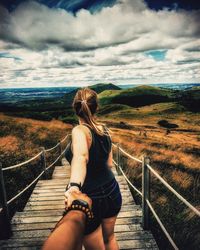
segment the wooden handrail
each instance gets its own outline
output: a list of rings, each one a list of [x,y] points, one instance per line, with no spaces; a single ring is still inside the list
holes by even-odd
[[[37,154],[31,158],[26,161],[20,163],[15,165],[4,168],[1,170],[5,171],[16,168],[23,166],[31,162],[36,159],[43,154],[43,150],[41,151]],[[68,135],[66,136],[59,142],[53,147],[48,149],[43,149],[47,152],[48,152],[54,149],[60,145],[61,145],[61,143],[65,141],[68,137],[69,135],[70,137],[70,134],[66,134]]]
[[[115,143],[111,144],[116,148],[117,148],[117,162],[113,160],[113,162],[116,166],[116,167],[122,174],[131,187],[141,196],[142,196],[142,224],[144,229],[148,229],[149,225],[149,208],[156,219],[162,230],[166,236],[173,247],[173,248],[177,250],[178,248],[174,241],[164,226],[151,204],[150,199],[149,192],[150,194],[150,172],[158,179],[159,179],[164,186],[170,191],[181,201],[189,208],[198,216],[200,217],[200,211],[197,209],[181,195],[170,185],[154,170],[152,166],[149,165],[149,161],[150,160],[145,157],[144,156],[142,161],[137,158],[132,156],[119,146],[119,144],[113,144]],[[125,155],[131,159],[136,161],[142,163],[142,192],[135,187],[128,178],[121,167],[120,154],[119,152],[121,152]]]
[[[45,150],[45,148],[41,148],[43,149],[38,154],[26,161],[9,167],[3,168],[2,169],[2,165],[0,162],[0,194],[2,198],[2,208],[0,208],[0,214],[3,210],[4,211],[5,221],[6,223],[5,228],[6,226],[8,232],[5,237],[9,237],[11,234],[11,229],[9,212],[9,208],[8,206],[25,192],[39,180],[41,176],[42,176],[47,173],[45,172],[49,169],[62,157],[66,150],[67,145],[63,151],[61,151],[59,157],[55,158],[57,159],[47,167],[46,164],[46,157],[45,153],[50,151],[59,146],[68,138],[69,134],[68,135],[63,138],[65,139],[63,139],[52,148]],[[7,198],[4,180],[3,171],[5,171],[17,168],[25,165],[29,163],[38,158],[39,157],[41,157],[42,165],[43,165],[43,169],[39,175],[30,183],[22,190],[9,200],[7,202]],[[59,149],[62,150],[62,147]]]

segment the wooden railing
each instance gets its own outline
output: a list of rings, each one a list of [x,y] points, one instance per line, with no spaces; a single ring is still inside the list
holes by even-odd
[[[4,213],[3,214],[3,218],[4,224],[3,222],[4,228],[4,238],[9,238],[12,233],[11,230],[11,226],[10,222],[11,218],[10,219],[9,205],[15,201],[23,194],[35,184],[41,177],[46,175],[47,170],[48,170],[53,167],[58,160],[62,157],[66,150],[67,146],[66,146],[64,150],[62,150],[62,143],[66,141],[70,135],[69,133],[65,138],[64,138],[52,148],[46,149],[43,147],[41,151],[38,154],[24,162],[11,166],[3,168],[2,169],[2,165],[0,162],[0,194],[2,206],[0,209],[0,214]],[[40,157],[41,166],[42,164],[43,168],[43,169],[39,175],[30,183],[22,190],[13,197],[11,199],[7,200],[7,195],[5,185],[4,176],[4,172],[24,166],[29,164]],[[46,153],[55,149],[58,148],[59,150],[59,155],[48,167],[47,164],[46,157]]]
[[[131,187],[141,196],[142,200],[142,225],[145,230],[150,228],[149,227],[150,215],[150,210],[160,226],[163,232],[173,247],[173,248],[177,250],[178,248],[176,244],[172,238],[164,225],[153,207],[150,200],[150,173],[151,173],[170,191],[183,203],[199,217],[200,217],[200,211],[197,209],[190,203],[181,195],[170,185],[165,181],[149,163],[150,162],[149,158],[143,156],[142,160],[141,160],[131,155],[123,149],[121,148],[119,144],[113,144],[115,143],[111,144],[117,149],[117,157],[116,162],[114,159],[113,161],[117,169],[124,177]],[[141,163],[142,169],[142,192],[137,188],[133,184],[128,178],[122,168],[121,163],[121,154],[122,154],[128,157],[128,158],[138,162]]]
[[[4,168],[3,169],[0,163],[0,192],[2,199],[2,208],[0,208],[0,213],[4,212],[4,218],[6,222],[6,226],[5,230],[8,232],[7,237],[9,237],[11,233],[10,217],[9,212],[9,205],[18,198],[43,176],[47,170],[54,166],[54,165],[63,155],[66,149],[62,150],[62,143],[67,140],[70,135],[69,133],[67,136],[53,147],[48,149],[44,149],[36,155],[30,159],[26,161],[19,164]],[[178,249],[176,244],[168,232],[152,205],[150,199],[150,172],[170,191],[181,201],[199,217],[200,217],[200,211],[197,209],[182,196],[170,185],[159,175],[149,163],[149,159],[147,157],[143,157],[141,160],[131,155],[123,149],[121,148],[119,144],[113,144],[111,145],[117,149],[117,159],[113,161],[116,167],[117,171],[121,173],[129,184],[142,198],[142,225],[145,230],[149,229],[150,211],[151,211],[158,223],[174,249]],[[20,167],[28,164],[39,157],[42,163],[43,167],[43,171],[27,186],[19,193],[17,194],[8,201],[7,198],[4,180],[3,172]],[[142,167],[142,192],[136,187],[133,184],[128,178],[122,168],[121,163],[121,154],[122,154],[135,161],[140,163]],[[60,153],[56,160],[48,166],[46,166],[46,152],[49,152],[54,149],[58,148],[59,146]]]

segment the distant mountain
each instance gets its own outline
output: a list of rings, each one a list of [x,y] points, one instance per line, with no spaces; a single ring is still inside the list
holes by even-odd
[[[194,87],[200,86],[200,83],[151,83],[153,84],[148,84],[148,86],[164,88],[169,89],[179,90],[183,90],[190,89]],[[126,89],[135,87],[140,86],[142,85],[140,84],[127,84],[123,85],[117,85],[122,89]]]
[[[100,83],[98,84],[96,84],[89,87],[90,88],[97,92],[98,94],[106,90],[121,90],[121,88],[111,83],[106,84]]]
[[[100,103],[104,105],[109,104],[115,104],[113,103],[128,105],[134,107],[138,107],[151,104],[157,103],[174,101],[177,98],[179,91],[172,90],[168,89],[164,89],[157,87],[142,85],[143,86],[138,86],[133,88],[122,90],[106,90],[102,92],[99,94],[100,102]]]
[[[97,84],[91,86],[87,86],[91,89],[97,92],[97,94],[102,93],[100,92],[112,90],[113,91],[118,90],[122,90],[119,87],[113,84],[110,83],[106,84],[101,83]],[[80,89],[82,88],[78,88],[70,92],[65,94],[63,98],[64,98],[64,101],[66,105],[71,105],[75,96],[76,92]]]

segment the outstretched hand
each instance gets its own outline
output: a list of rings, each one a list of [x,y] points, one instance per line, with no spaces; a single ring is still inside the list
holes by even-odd
[[[92,200],[85,194],[81,192],[77,189],[70,188],[70,189],[65,192],[65,206],[66,208],[70,207],[73,201],[79,199],[83,200],[88,203],[90,210],[92,206]]]

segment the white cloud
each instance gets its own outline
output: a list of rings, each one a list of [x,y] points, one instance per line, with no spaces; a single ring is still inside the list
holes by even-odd
[[[94,83],[100,81],[111,81],[115,83],[126,82],[160,82],[175,81],[180,82],[195,81],[199,80],[200,42],[200,28],[198,21],[199,11],[172,11],[164,10],[156,12],[149,9],[142,0],[121,0],[111,7],[107,7],[93,14],[86,10],[80,10],[75,16],[62,9],[49,8],[36,2],[26,2],[19,5],[16,10],[10,13],[1,7],[0,39],[0,48],[2,53],[9,53],[9,58],[0,54],[0,62],[3,75],[0,79],[1,86],[21,84],[41,84],[45,85],[55,82],[55,84],[67,83],[72,85]],[[144,52],[150,50],[159,50],[162,49],[167,50],[165,61],[157,61],[146,56]]]

